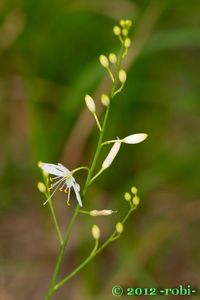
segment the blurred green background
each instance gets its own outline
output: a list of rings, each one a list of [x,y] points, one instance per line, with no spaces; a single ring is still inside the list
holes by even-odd
[[[43,197],[37,190],[36,183],[42,178],[36,164],[40,160],[53,163],[61,162],[71,169],[91,162],[97,139],[97,132],[91,116],[85,109],[84,96],[87,92],[95,96],[95,100],[99,102],[99,93],[108,91],[108,80],[98,61],[98,55],[119,50],[119,44],[111,29],[122,18],[129,18],[136,22],[132,31],[133,43],[125,64],[129,76],[125,89],[113,102],[106,138],[123,137],[132,133],[147,132],[150,137],[142,144],[129,146],[124,144],[112,167],[90,188],[84,209],[116,209],[119,213],[110,217],[94,218],[82,215],[74,228],[69,247],[64,260],[60,278],[80,263],[94,246],[90,232],[93,222],[101,227],[103,241],[109,235],[116,223],[125,213],[128,207],[122,196],[133,184],[138,187],[142,203],[126,225],[122,237],[110,246],[66,285],[57,292],[53,299],[63,300],[68,299],[105,300],[114,298],[111,294],[112,286],[119,284],[125,287],[174,287],[180,284],[200,287],[200,245],[199,241],[200,223],[199,180],[199,142],[200,50],[200,1],[109,0],[105,1],[89,0],[0,0],[0,127],[1,140],[0,155],[0,300],[38,300],[43,298],[47,290],[58,250],[58,244],[48,207],[42,207]],[[71,207],[67,206],[63,194],[58,193],[54,200],[63,231],[67,225],[76,201],[71,199]],[[82,186],[85,178],[83,172],[76,177]],[[199,294],[191,299],[199,299]]]

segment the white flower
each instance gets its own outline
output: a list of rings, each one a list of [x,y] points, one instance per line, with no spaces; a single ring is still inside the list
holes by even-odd
[[[136,134],[133,134],[128,136],[121,140],[123,142],[129,144],[135,144],[139,143],[143,141],[147,138],[148,135],[145,133],[140,133]]]
[[[68,192],[68,197],[67,202],[69,203],[70,198],[70,194],[71,188],[73,188],[76,196],[76,198],[80,206],[82,206],[82,203],[81,198],[79,193],[80,191],[80,187],[78,183],[77,183],[69,170],[61,164],[59,162],[57,165],[53,164],[45,163],[41,162],[40,161],[39,166],[45,173],[56,176],[51,179],[56,181],[52,184],[51,189],[55,188],[53,192],[50,196],[44,203],[44,205],[50,200],[52,196],[58,189],[63,190],[61,189],[65,188],[65,192]]]
[[[109,167],[112,163],[114,159],[119,151],[121,145],[121,141],[119,140],[117,140],[112,147],[108,155],[104,161],[102,165],[102,168],[105,169]]]

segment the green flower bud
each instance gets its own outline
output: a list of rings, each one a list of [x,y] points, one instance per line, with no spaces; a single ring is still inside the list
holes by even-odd
[[[128,34],[128,29],[124,28],[122,30],[122,34],[123,36],[127,36]]]
[[[119,71],[119,79],[121,83],[125,83],[125,82],[127,78],[126,72],[122,69]]]
[[[126,38],[124,42],[124,46],[127,48],[129,48],[131,45],[131,39],[130,38]]]
[[[121,30],[119,26],[114,26],[113,29],[113,33],[117,36],[119,36],[121,34]]]
[[[107,57],[104,55],[100,55],[99,58],[100,64],[105,68],[107,68],[109,66],[109,62]]]
[[[140,203],[140,199],[137,195],[135,196],[134,196],[132,201],[135,206],[136,206]]]
[[[130,28],[132,25],[132,21],[130,20],[126,20],[125,23],[128,28]]]
[[[124,227],[122,223],[120,222],[119,221],[116,225],[116,229],[117,233],[121,234],[123,231]]]
[[[122,19],[120,21],[121,28],[122,27],[126,26],[126,21]]]
[[[132,198],[130,193],[126,192],[124,195],[124,199],[127,201],[130,201],[131,199]]]
[[[109,59],[111,63],[115,64],[117,61],[117,57],[114,53],[110,53],[109,55]]]
[[[92,235],[95,240],[98,240],[100,237],[100,230],[98,226],[97,225],[93,225],[92,228]]]
[[[136,187],[134,186],[132,186],[131,191],[134,195],[137,194],[138,191]]]
[[[42,182],[38,182],[37,186],[39,191],[42,193],[45,193],[46,191],[46,187],[44,183]]]
[[[110,100],[108,96],[109,95],[103,94],[101,96],[101,101],[104,106],[109,106],[110,102]]]

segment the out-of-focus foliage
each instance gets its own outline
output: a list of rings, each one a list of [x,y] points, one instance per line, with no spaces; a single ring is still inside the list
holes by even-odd
[[[109,0],[105,1],[89,0],[63,1],[29,0],[19,1],[1,0],[0,5],[0,128],[1,137],[0,158],[0,213],[1,217],[0,276],[0,295],[3,300],[22,299],[42,299],[47,289],[57,250],[57,242],[47,208],[42,206],[43,200],[36,190],[36,183],[39,178],[36,165],[38,160],[53,162],[60,161],[73,169],[80,164],[89,164],[96,144],[97,130],[93,128],[90,114],[85,113],[84,98],[85,93],[95,94],[99,87],[107,88],[105,82],[101,84],[104,74],[98,62],[99,54],[118,50],[119,45],[112,33],[112,28],[119,19],[128,17],[135,21],[131,54],[127,59],[128,79],[124,92],[113,102],[107,134],[108,138],[122,137],[135,132],[147,132],[150,136],[146,142],[133,146],[123,146],[113,166],[97,181],[88,194],[85,209],[96,209],[111,208],[119,211],[115,216],[95,219],[82,216],[77,225],[64,263],[63,274],[72,269],[90,250],[91,244],[90,227],[96,221],[106,236],[127,209],[123,195],[133,184],[138,187],[141,198],[141,203],[135,214],[125,228],[121,239],[111,246],[74,279],[57,293],[59,299],[90,299],[112,299],[111,287],[116,284],[127,286],[148,286],[173,287],[179,284],[199,285],[200,272],[199,231],[200,208],[199,199],[199,131],[200,61],[199,57],[200,41],[199,1],[148,1]],[[55,200],[60,220],[65,228],[74,205],[67,207],[63,195],[58,195]],[[84,178],[81,174],[79,179],[82,183]]]

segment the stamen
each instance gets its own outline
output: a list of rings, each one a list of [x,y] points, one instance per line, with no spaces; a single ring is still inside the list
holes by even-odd
[[[68,192],[67,189],[64,189],[64,191],[67,195]]]

